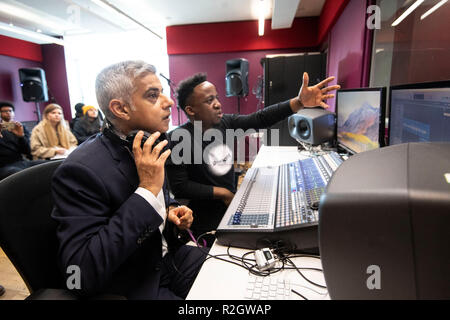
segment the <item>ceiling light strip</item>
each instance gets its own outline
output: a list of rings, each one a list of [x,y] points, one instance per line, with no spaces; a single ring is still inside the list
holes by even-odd
[[[61,23],[61,21],[55,22],[49,19],[48,15],[39,15],[35,9],[29,8],[19,3],[15,5],[11,3],[0,3],[0,12],[2,12],[9,16],[11,16],[29,21],[40,26],[44,26],[49,29],[53,32],[61,35],[68,26]]]
[[[265,21],[264,16],[260,17],[259,16],[258,23],[258,32],[259,36],[263,36],[264,34],[264,27]]]
[[[449,1],[447,0],[443,0],[441,1],[434,6],[428,11],[426,13],[422,15],[420,19],[422,20],[424,19],[439,8],[447,2]]]
[[[265,19],[265,5],[266,5],[264,0],[259,0],[258,7],[258,34],[259,36],[263,36],[264,35]]]
[[[413,12],[416,8],[422,4],[425,0],[417,0],[414,4],[409,7],[403,14],[392,23],[393,28],[394,27],[401,23],[407,16]]]
[[[12,26],[8,24],[0,23],[0,29],[20,35],[32,38],[36,40],[38,40],[45,43],[53,43],[64,46],[64,41],[60,39],[40,33],[21,28],[14,26]]]
[[[100,1],[106,5],[113,9],[122,15],[126,17],[143,28],[149,31],[155,35],[162,40],[163,39],[162,36],[161,36],[146,26],[130,16],[124,12],[114,5],[109,2],[105,0],[98,0]]]

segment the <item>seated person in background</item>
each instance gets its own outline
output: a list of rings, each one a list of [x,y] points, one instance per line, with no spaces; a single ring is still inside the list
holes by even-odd
[[[102,128],[103,122],[100,118],[97,109],[93,106],[89,106],[87,105],[82,107],[83,113],[83,117],[75,123],[73,128],[73,132],[78,141],[78,144],[81,144],[91,136],[100,132],[101,128]]]
[[[8,102],[0,102],[0,112],[1,116],[0,129],[0,180],[10,175],[35,165],[45,162],[46,161],[40,160],[30,161],[24,158],[24,156],[31,157],[31,152],[29,142],[29,132],[20,122],[14,121],[14,107],[12,103]]]
[[[168,130],[170,111],[173,101],[162,93],[162,86],[157,76],[155,67],[142,61],[126,61],[109,66],[101,71],[96,80],[96,94],[99,105],[106,117],[107,125],[101,134],[91,137],[69,155],[54,174],[52,188],[55,207],[52,216],[58,223],[57,236],[59,243],[59,262],[63,275],[69,276],[66,272],[68,266],[75,265],[80,268],[81,276],[80,294],[89,295],[105,293],[121,295],[129,299],[176,299],[185,298],[205,258],[204,253],[195,247],[183,245],[177,238],[179,230],[188,229],[192,222],[192,211],[171,199],[165,183],[164,164],[171,150],[162,151],[167,141],[157,142],[158,137]],[[152,133],[142,146],[144,131]],[[133,139],[133,132],[140,130]]]
[[[320,106],[329,107],[322,101],[335,96],[327,92],[338,89],[340,86],[324,87],[335,78],[333,76],[314,86],[308,87],[309,78],[307,72],[303,76],[303,83],[298,97],[268,107],[249,115],[223,115],[216,88],[212,83],[208,82],[205,74],[197,74],[181,82],[177,90],[179,106],[183,109],[189,119],[187,123],[169,133],[173,151],[177,143],[172,138],[177,130],[188,130],[192,140],[191,145],[194,146],[194,121],[201,121],[200,133],[196,135],[201,137],[204,132],[210,128],[219,129],[225,139],[227,129],[256,129],[269,127],[303,108]],[[216,148],[219,154],[213,155],[214,148],[209,148],[211,156],[205,155],[210,159],[220,159],[216,165],[204,163],[202,155],[210,142],[200,141],[202,164],[194,164],[194,147],[191,148],[190,163],[175,164],[169,160],[166,165],[170,187],[176,198],[190,200],[188,206],[193,210],[195,219],[191,229],[196,237],[205,233],[216,229],[222,218],[236,191],[234,169],[232,161],[225,163],[222,159],[227,158],[223,150],[228,150],[228,158],[232,160],[232,152],[224,143],[223,148]],[[214,238],[208,234],[205,238],[209,246],[213,243]]]
[[[58,156],[67,156],[77,145],[77,141],[75,137],[67,126],[63,116],[63,110],[58,104],[49,104],[44,109],[42,121],[32,130],[31,139],[31,153],[34,159],[49,159]]]
[[[79,120],[83,117],[83,114],[82,107],[86,104],[82,103],[77,103],[75,106],[75,112],[76,110],[75,116],[70,123],[70,128],[72,131],[75,125],[78,121]]]

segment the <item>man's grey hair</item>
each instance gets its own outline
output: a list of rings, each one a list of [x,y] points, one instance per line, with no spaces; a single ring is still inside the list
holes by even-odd
[[[131,98],[136,88],[136,80],[150,74],[156,74],[156,69],[154,66],[143,61],[138,60],[136,61],[126,61],[117,63],[107,67],[99,73],[96,79],[96,95],[99,106],[108,120],[113,120],[115,117],[109,109],[109,104],[111,100],[116,99],[120,100],[124,103],[131,105]]]

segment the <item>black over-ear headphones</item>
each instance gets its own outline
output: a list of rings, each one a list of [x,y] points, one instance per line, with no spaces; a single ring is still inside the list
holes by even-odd
[[[113,125],[108,121],[108,122],[103,130],[103,134],[115,142],[126,147],[132,152],[134,139],[136,135],[140,130],[133,130],[127,135],[125,139],[119,136],[113,129]],[[160,142],[168,139],[166,133],[161,133],[160,137],[156,140],[153,146],[155,146]],[[141,144],[141,149],[145,142],[151,135],[149,132],[144,131],[144,133]],[[169,147],[169,143],[162,149],[161,153],[165,152]]]

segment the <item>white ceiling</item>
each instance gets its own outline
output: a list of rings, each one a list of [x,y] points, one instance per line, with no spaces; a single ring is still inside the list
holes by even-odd
[[[0,34],[14,36],[12,32],[6,31],[8,25],[12,24],[17,27],[34,31],[40,29],[41,33],[53,36],[61,36],[77,34],[102,33],[110,33],[138,29],[139,25],[113,9],[104,6],[102,2],[108,2],[126,15],[160,36],[165,37],[165,26],[219,22],[257,20],[257,4],[262,0],[0,0]],[[326,0],[301,0],[296,10],[295,17],[319,16]],[[266,19],[271,19],[275,1],[284,5],[296,5],[298,1],[275,0],[264,0],[267,6]],[[35,42],[23,36],[16,35],[15,37]],[[46,43],[43,39],[41,43]]]

